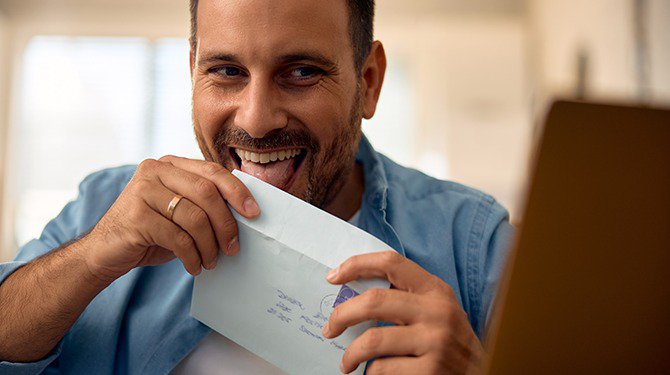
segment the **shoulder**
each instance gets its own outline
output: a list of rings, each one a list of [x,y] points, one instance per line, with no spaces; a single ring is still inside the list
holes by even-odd
[[[115,192],[119,194],[131,179],[137,169],[137,165],[125,165],[99,170],[88,175],[83,179],[79,186],[79,194],[86,193],[101,193],[114,195]]]
[[[404,212],[418,210],[435,217],[452,222],[473,219],[473,216],[481,216],[485,217],[492,214],[507,218],[507,212],[492,196],[477,189],[452,181],[441,180],[427,175],[417,170],[399,165],[383,155],[380,155],[389,185],[389,198],[394,206],[402,206]]]
[[[431,177],[419,171],[399,165],[384,156],[380,156],[383,163],[388,183],[387,212],[389,222],[398,232],[401,241],[411,257],[412,249],[420,247],[427,258],[437,258],[445,256],[459,258],[475,254],[479,257],[485,255],[485,248],[494,235],[501,227],[509,227],[509,216],[507,210],[498,203],[492,196],[474,188],[452,181],[446,181]]]
[[[117,167],[103,169],[92,173],[85,177],[79,185],[79,190],[77,199],[69,204],[63,211],[64,213],[70,204],[78,216],[76,219],[85,227],[93,226],[111,206],[118,197],[133,176],[137,167],[136,165],[125,165]]]
[[[117,167],[103,169],[90,174],[83,179],[79,186],[79,191],[77,199],[73,202],[78,208],[77,213],[84,226],[91,226],[95,224],[109,208],[118,197],[133,176],[137,167],[136,165],[126,165]]]
[[[492,196],[474,188],[456,182],[439,180],[413,169],[400,166],[389,159],[381,156],[388,182],[387,219],[396,232],[402,244],[406,256],[417,263],[429,272],[439,277],[452,286],[468,315],[473,327],[478,334],[482,332],[485,317],[488,312],[513,233],[508,213]]]
[[[44,242],[52,248],[83,234],[93,227],[107,211],[118,197],[132,177],[136,169],[136,165],[125,165],[120,167],[108,168],[94,172],[85,177],[79,185],[77,198],[66,205],[59,214],[47,224],[40,237],[40,241]]]
[[[16,259],[27,261],[42,255],[66,242],[83,235],[95,225],[111,206],[123,190],[134,174],[136,168],[134,164],[104,169],[91,173],[80,182],[77,198],[67,203],[58,215],[47,223],[40,236],[24,245],[20,248]]]

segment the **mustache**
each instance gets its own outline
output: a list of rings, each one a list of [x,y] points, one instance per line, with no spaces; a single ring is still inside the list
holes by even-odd
[[[258,150],[282,148],[305,148],[315,153],[319,151],[319,145],[315,138],[308,131],[301,129],[290,129],[282,128],[273,130],[267,134],[262,138],[255,138],[249,135],[244,129],[237,127],[226,127],[217,134],[214,144],[215,149],[219,155],[227,154],[227,147],[233,145],[246,148]]]

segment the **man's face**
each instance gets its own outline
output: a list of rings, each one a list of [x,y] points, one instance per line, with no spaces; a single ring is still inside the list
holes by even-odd
[[[201,0],[198,8],[196,54],[193,64],[193,120],[197,140],[206,159],[218,162],[230,170],[240,169],[319,207],[326,205],[335,197],[354,165],[355,154],[360,135],[361,111],[361,91],[353,57],[353,49],[349,33],[347,1],[276,0]]]

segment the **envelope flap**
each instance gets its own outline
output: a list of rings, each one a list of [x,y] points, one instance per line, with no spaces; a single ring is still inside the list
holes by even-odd
[[[262,214],[254,219],[246,219],[232,210],[233,214],[238,222],[245,225],[298,251],[330,268],[334,268],[350,257],[356,255],[373,252],[392,250],[390,246],[368,233],[275,187],[239,170],[231,172],[246,185],[258,203]]]

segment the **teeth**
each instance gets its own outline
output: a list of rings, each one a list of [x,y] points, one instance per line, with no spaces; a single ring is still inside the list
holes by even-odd
[[[297,156],[301,153],[301,149],[282,150],[269,153],[257,153],[239,149],[235,149],[235,152],[242,160],[257,163],[265,164],[279,160],[280,161],[286,160],[293,157]]]

